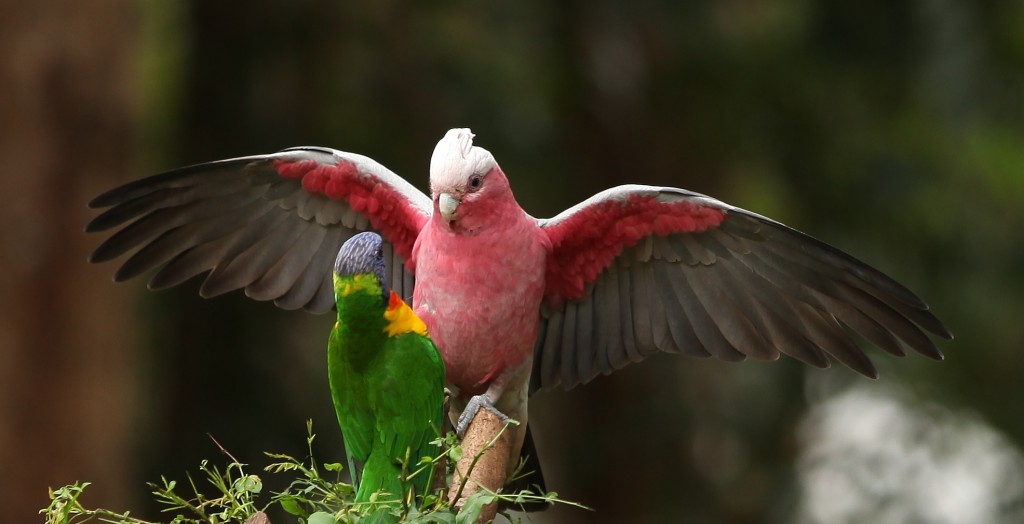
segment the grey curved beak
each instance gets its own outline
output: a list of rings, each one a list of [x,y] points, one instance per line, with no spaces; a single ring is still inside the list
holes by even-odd
[[[460,203],[461,202],[449,193],[440,193],[438,200],[438,205],[439,211],[446,222],[450,223],[454,217],[457,208]]]

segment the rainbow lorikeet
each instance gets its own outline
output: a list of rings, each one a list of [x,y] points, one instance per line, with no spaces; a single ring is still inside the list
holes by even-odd
[[[353,236],[340,249],[335,262],[333,279],[337,310],[337,322],[331,332],[328,347],[328,368],[330,388],[350,465],[357,461],[364,465],[357,481],[356,502],[366,502],[381,489],[391,495],[377,500],[399,500],[413,490],[416,495],[425,493],[433,470],[420,464],[420,458],[438,456],[438,447],[431,443],[440,434],[443,416],[445,369],[440,353],[428,336],[426,326],[403,300],[389,287],[380,235],[368,232]]]
[[[669,187],[626,185],[605,190],[547,220],[527,214],[516,201],[508,178],[489,151],[474,145],[469,129],[452,129],[437,143],[430,162],[430,197],[374,160],[361,155],[323,148],[304,147],[186,167],[126,184],[92,200],[92,207],[112,207],[89,223],[88,231],[121,228],[93,253],[93,262],[108,260],[138,247],[114,276],[120,281],[160,267],[148,285],[155,290],[175,285],[209,271],[199,293],[207,298],[239,288],[255,299],[274,300],[280,307],[325,312],[334,305],[326,273],[335,251],[351,233],[373,229],[382,234],[395,288],[411,300],[444,358],[454,414],[465,408],[462,426],[480,406],[499,411],[523,423],[512,433],[518,442],[526,442],[527,398],[535,390],[573,387],[663,351],[735,361],[748,358],[775,360],[783,353],[818,367],[830,366],[830,356],[866,376],[877,376],[876,368],[846,328],[889,353],[902,357],[908,347],[933,359],[943,356],[929,334],[948,339],[953,335],[917,295],[887,275],[848,254],[771,219],[695,192]],[[520,449],[514,444],[509,465],[515,464]]]

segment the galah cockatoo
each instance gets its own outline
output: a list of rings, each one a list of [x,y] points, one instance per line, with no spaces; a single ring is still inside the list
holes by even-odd
[[[888,352],[902,357],[904,344],[935,360],[943,356],[926,332],[948,339],[952,334],[917,295],[883,273],[837,249],[775,221],[698,193],[675,188],[627,185],[605,190],[549,219],[532,218],[516,202],[507,177],[490,152],[474,145],[469,129],[452,129],[438,142],[429,164],[431,197],[368,157],[325,148],[303,147],[187,167],[135,181],[102,194],[89,205],[107,209],[87,226],[87,232],[120,229],[94,251],[91,262],[107,261],[138,247],[114,275],[117,282],[160,267],[148,284],[151,289],[167,288],[209,271],[199,293],[207,298],[240,288],[257,300],[274,300],[281,308],[326,312],[334,306],[331,266],[342,242],[359,231],[372,230],[382,234],[393,288],[411,301],[442,354],[455,409],[488,407],[519,421],[512,453],[516,457],[526,429],[528,395],[537,389],[570,388],[661,351],[738,361],[748,357],[772,361],[784,353],[819,368],[830,365],[826,353],[864,375],[876,377],[874,365],[843,328],[844,324]]]

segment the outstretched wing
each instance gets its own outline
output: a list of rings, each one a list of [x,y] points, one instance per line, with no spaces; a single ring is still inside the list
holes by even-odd
[[[873,364],[843,328],[844,324],[891,354],[904,356],[903,343],[930,358],[941,359],[943,355],[924,331],[949,339],[953,335],[918,296],[891,278],[846,253],[770,219],[686,190],[643,186],[622,186],[602,192],[553,218],[539,221],[552,240],[553,252],[548,265],[546,295],[535,353],[531,390],[575,386],[661,351],[734,361],[750,357],[772,361],[784,353],[820,368],[830,365],[826,353],[866,376],[878,376]]]
[[[172,287],[209,270],[199,293],[206,298],[244,287],[247,296],[260,300],[273,300],[281,308],[326,312],[334,306],[331,266],[343,242],[357,232],[374,229],[386,239],[385,250],[394,289],[403,296],[412,296],[413,276],[404,269],[420,228],[427,222],[432,206],[430,198],[394,173],[368,157],[325,148],[299,147],[272,154],[244,157],[191,166],[148,177],[110,190],[94,199],[89,207],[108,208],[85,227],[88,232],[119,229],[92,253],[90,262],[103,262],[135,250],[114,275],[117,282],[160,267],[149,283],[151,290]]]

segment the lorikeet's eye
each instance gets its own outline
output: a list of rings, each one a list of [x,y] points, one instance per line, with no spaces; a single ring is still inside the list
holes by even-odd
[[[482,185],[482,176],[478,175],[473,175],[469,181],[469,185],[472,190],[479,189]]]

